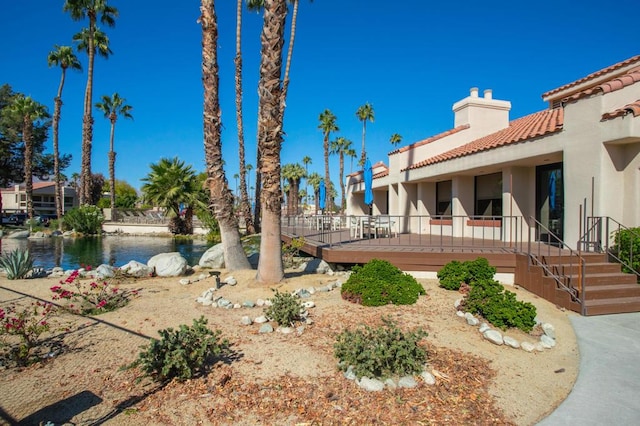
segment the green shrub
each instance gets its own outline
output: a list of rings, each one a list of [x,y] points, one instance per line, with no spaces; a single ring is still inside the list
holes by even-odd
[[[486,279],[474,282],[467,298],[464,302],[464,307],[468,312],[481,315],[494,326],[504,330],[508,328],[517,328],[525,332],[530,332],[535,325],[536,310],[535,306],[530,303],[516,300],[515,293],[506,290],[498,281]]]
[[[219,338],[222,333],[218,330],[214,332],[207,327],[207,320],[202,316],[197,320],[193,319],[193,326],[180,325],[178,331],[170,328],[159,331],[160,340],[152,339],[139,355],[137,360],[127,367],[140,367],[146,377],[150,377],[158,381],[167,381],[175,378],[179,380],[186,380],[201,372],[208,366],[213,364],[215,360],[226,355],[230,346],[227,340]]]
[[[290,242],[286,243],[282,245],[282,251],[283,263],[285,267],[290,267],[294,266],[294,257],[299,255],[299,252],[302,247],[304,247],[305,241],[304,237],[291,238]]]
[[[265,309],[265,314],[269,319],[277,322],[281,326],[292,326],[297,321],[301,319],[301,311],[303,310],[303,306],[297,297],[289,293],[281,293],[277,290],[274,290],[275,296],[271,299],[272,305]]]
[[[377,259],[373,259],[363,266],[354,266],[352,274],[342,287],[341,294],[343,299],[366,306],[380,306],[388,304],[405,305],[415,303],[420,295],[425,294],[425,290],[411,275],[404,273],[387,261]]]
[[[627,264],[636,271],[640,271],[640,228],[630,228],[628,229],[622,229],[614,233],[614,245],[612,248],[613,253],[623,262]],[[634,273],[628,266],[624,265],[623,264],[622,270],[627,273]]]
[[[20,279],[24,278],[33,267],[34,261],[28,249],[16,249],[0,256],[0,264],[5,270],[7,274],[7,278],[10,280]]]
[[[459,290],[463,282],[467,282],[468,278],[468,270],[464,263],[454,260],[445,265],[443,268],[438,271],[437,275],[440,287],[450,290]]]
[[[390,318],[382,318],[384,325],[375,329],[368,326],[362,327],[353,331],[346,330],[339,334],[334,345],[335,355],[339,362],[339,367],[343,372],[351,368],[357,377],[384,378],[417,374],[422,371],[427,360],[427,352],[418,342],[428,335],[422,328],[409,332],[402,332]]]
[[[459,290],[462,283],[471,284],[476,281],[489,279],[493,279],[496,272],[496,268],[491,266],[486,258],[479,257],[473,261],[469,261],[461,262],[454,260],[446,264],[443,268],[438,271],[437,276],[440,282],[439,285],[448,290]]]
[[[104,217],[98,207],[89,205],[79,207],[69,210],[64,217],[64,224],[67,229],[73,229],[77,232],[84,234],[92,235],[100,233],[102,224],[104,221]]]

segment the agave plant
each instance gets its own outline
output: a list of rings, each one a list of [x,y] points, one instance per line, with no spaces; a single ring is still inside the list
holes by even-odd
[[[20,250],[22,249],[17,249],[4,254],[0,258],[0,265],[6,272],[8,280],[23,279],[32,268],[34,261],[28,249]]]

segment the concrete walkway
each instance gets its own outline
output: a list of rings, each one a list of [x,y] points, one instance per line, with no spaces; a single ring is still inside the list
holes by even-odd
[[[578,377],[573,389],[565,401],[552,413],[537,425],[544,426],[567,425],[614,425],[619,426],[640,425],[640,313],[583,317],[570,317],[576,334],[580,353],[580,363]]]

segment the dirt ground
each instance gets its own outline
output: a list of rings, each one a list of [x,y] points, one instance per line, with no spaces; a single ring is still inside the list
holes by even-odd
[[[578,374],[579,356],[575,335],[568,318],[575,313],[563,311],[522,289],[513,289],[519,299],[535,304],[540,319],[555,326],[558,344],[553,349],[532,353],[495,345],[483,339],[476,329],[455,315],[453,304],[462,295],[439,288],[435,280],[419,280],[428,292],[415,305],[367,308],[341,300],[339,290],[312,294],[316,306],[309,311],[314,323],[306,326],[302,334],[258,333],[259,325],[242,326],[240,320],[245,314],[253,318],[263,314],[263,308],[224,309],[201,306],[194,299],[216,283],[213,278],[181,286],[178,278],[152,278],[121,283],[119,287],[140,289],[140,296],[122,309],[95,317],[80,317],[65,313],[58,319],[71,330],[55,333],[47,343],[57,353],[43,362],[24,369],[0,369],[0,423],[40,424],[46,423],[130,425],[163,424],[179,425],[210,424],[503,424],[533,425],[553,410],[569,394]],[[360,324],[379,324],[382,316],[390,316],[402,329],[425,328],[430,367],[440,374],[434,387],[421,383],[417,388],[368,393],[342,377],[332,353],[335,336],[347,327],[352,328]],[[183,383],[173,382],[162,386],[148,381],[136,382],[138,371],[119,368],[132,362],[150,337],[158,337],[157,330],[189,323],[203,315],[212,329],[218,329],[232,344],[233,356],[215,365],[207,375]],[[0,280],[0,307],[12,302],[25,303],[36,298],[51,300],[50,287],[59,283],[57,278],[9,281],[3,276]],[[229,274],[223,271],[222,278],[233,274],[239,285],[219,288],[218,294],[236,303],[273,297],[272,290],[254,282],[255,270]],[[322,286],[345,277],[292,273],[277,287],[280,291]],[[517,331],[506,332],[520,341],[536,339]]]

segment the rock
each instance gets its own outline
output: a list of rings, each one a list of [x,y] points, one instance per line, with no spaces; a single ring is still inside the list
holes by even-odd
[[[488,330],[483,333],[484,338],[497,345],[503,345],[504,341],[502,335],[498,331],[494,330]]]
[[[271,333],[274,331],[272,326],[269,324],[267,323],[265,323],[260,327],[259,332],[260,333]]]
[[[233,306],[232,302],[227,299],[223,298],[219,298],[216,303],[218,307],[223,308],[229,307],[229,306],[233,307]]]
[[[481,334],[488,330],[492,329],[491,328],[487,323],[483,322],[482,324],[481,322],[479,329],[478,329]]]
[[[503,336],[503,338],[504,344],[515,349],[521,348],[520,347],[520,343],[515,339],[509,336]]]
[[[328,292],[332,289],[327,286],[316,287],[316,292]]]
[[[41,231],[38,231],[34,233],[29,235],[28,238],[31,239],[39,239],[48,238],[48,236]]]
[[[13,232],[4,237],[4,238],[9,239],[27,239],[31,233],[27,230],[22,230],[24,231],[19,231]]]
[[[297,334],[299,335],[303,334],[303,333],[305,329],[306,328],[302,325],[303,326],[298,326],[296,329]]]
[[[184,275],[187,270],[187,261],[179,252],[172,252],[170,253],[161,253],[152,257],[147,264],[150,268],[154,268],[156,275],[160,277],[168,277]]]
[[[252,324],[253,322],[249,316],[243,316],[241,319],[241,324],[247,326]]]
[[[257,323],[264,323],[268,322],[268,318],[267,320],[266,316],[262,315],[254,319],[254,322]]]
[[[210,275],[208,274],[202,273],[198,275],[197,280],[198,281],[204,280],[205,279],[209,277]]]
[[[528,352],[532,352],[535,350],[535,346],[532,343],[528,342],[523,342],[521,343],[521,347],[524,351]]]
[[[479,324],[479,320],[472,315],[472,314],[468,312],[464,314],[464,316],[466,320],[469,325],[475,326]]]
[[[541,342],[537,342],[534,346],[535,350],[539,352],[544,352],[545,347],[544,346]]]
[[[213,268],[225,268],[223,244],[219,243],[209,248],[201,257],[198,263],[198,265],[202,267]]]
[[[191,281],[189,279],[185,278],[181,279],[180,278],[179,283],[182,285],[187,285],[191,284]]]
[[[461,311],[456,311],[456,315],[460,317],[465,317],[465,313]]]
[[[65,237],[70,237],[74,236],[75,232],[73,231],[67,231],[63,232],[62,236]]]
[[[138,262],[132,259],[131,261],[124,265],[120,267],[120,271],[128,276],[141,278],[142,277],[150,277],[153,273],[153,269],[142,263]]]
[[[300,298],[306,298],[310,297],[313,293],[308,290],[304,289],[299,289],[295,291],[294,291],[293,295],[296,296],[298,296]],[[315,293],[315,288],[313,292]]]
[[[213,306],[215,307],[217,305],[214,305],[212,300],[208,299],[205,299],[201,302],[203,306]]]
[[[294,331],[295,330],[291,327],[278,327],[276,331],[281,333],[284,334],[292,334]]]
[[[60,277],[64,276],[64,270],[60,267],[56,267],[52,268],[50,275],[53,277]]]
[[[436,380],[433,374],[427,371],[423,371],[420,375],[424,382],[428,385],[435,385],[436,381]]]
[[[391,390],[395,390],[398,386],[394,381],[393,379],[389,378],[384,381],[384,384],[386,388]]]
[[[228,276],[224,281],[224,283],[231,286],[235,286],[237,284],[237,280],[232,276]]]
[[[401,378],[400,378],[398,382],[398,387],[403,388],[413,388],[417,387],[418,384],[413,376],[406,376]]]
[[[366,377],[363,377],[356,383],[364,390],[372,392],[381,391],[384,389],[384,383],[376,378],[371,379]]]
[[[454,306],[457,310],[458,308],[461,304],[463,300],[464,299],[456,299],[454,303]]]
[[[302,306],[306,309],[307,309],[315,307],[315,303],[312,301],[306,301],[302,303]]]
[[[554,347],[556,343],[555,339],[554,339],[549,336],[545,334],[545,335],[540,336],[540,342],[546,350]]]
[[[555,328],[552,324],[548,323],[543,323],[542,322],[541,327],[546,336],[547,336],[552,339],[556,339]]]
[[[242,303],[242,306],[248,308],[253,308],[255,305],[256,304],[252,301],[247,300]]]
[[[260,298],[256,300],[256,306],[261,307],[265,305],[265,300]]]
[[[357,378],[353,370],[353,366],[349,366],[345,372],[344,373],[344,377],[349,380],[356,380]]]
[[[64,234],[59,230],[55,230],[51,233],[51,237],[56,237],[61,236]]]
[[[96,274],[96,278],[101,279],[114,277],[115,275],[115,268],[109,265],[103,264],[102,264],[97,267],[95,272]]]

